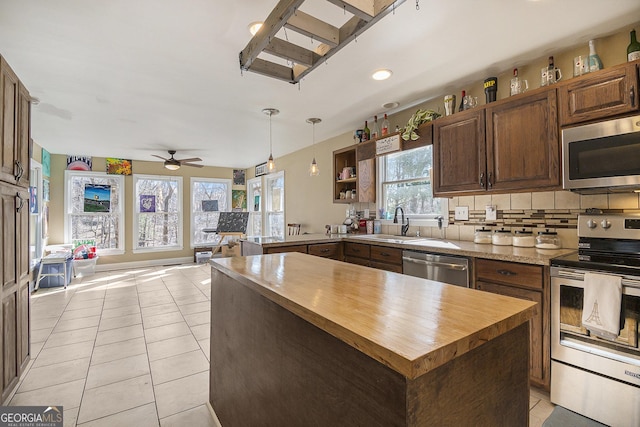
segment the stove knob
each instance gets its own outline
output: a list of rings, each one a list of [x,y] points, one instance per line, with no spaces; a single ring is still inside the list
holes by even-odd
[[[586,224],[588,228],[593,229],[597,227],[597,222],[592,219],[589,219]]]
[[[611,226],[611,222],[609,220],[605,219],[604,218],[601,222],[601,225],[603,229],[609,229]]]

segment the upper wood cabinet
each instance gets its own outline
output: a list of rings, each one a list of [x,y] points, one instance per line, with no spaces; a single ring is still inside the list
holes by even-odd
[[[558,84],[560,116],[560,122],[562,126],[610,117],[639,110],[638,93],[638,69],[637,65],[640,61],[635,61],[585,75]]]
[[[451,196],[463,194],[477,194],[487,191],[506,192],[558,187],[560,183],[560,150],[557,117],[557,104],[555,88],[543,88],[492,103],[484,107],[469,110],[436,120],[433,125],[434,155],[434,195],[439,196]]]
[[[0,181],[27,187],[29,183],[30,166],[29,162],[30,126],[30,97],[28,91],[19,81],[17,76],[2,57],[0,57],[0,97],[2,101],[0,105]]]
[[[486,109],[487,175],[487,190],[505,191],[555,187],[560,185],[560,150],[557,111],[556,92],[553,88],[532,92],[506,101],[489,104]]]
[[[433,126],[433,165],[434,196],[450,194],[484,191],[486,184],[486,155],[485,132],[485,109],[473,109],[435,120]]]

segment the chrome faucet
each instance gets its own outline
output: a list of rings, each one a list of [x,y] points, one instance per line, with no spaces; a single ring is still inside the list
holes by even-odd
[[[405,220],[403,208],[401,206],[397,206],[395,210],[393,223],[398,223],[398,210],[400,211],[401,215],[401,234],[402,236],[406,236],[408,231],[409,225],[409,218],[406,218],[406,223],[405,225]]]

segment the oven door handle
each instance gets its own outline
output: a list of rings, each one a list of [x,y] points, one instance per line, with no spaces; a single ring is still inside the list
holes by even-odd
[[[562,279],[571,280],[571,283],[566,283],[566,286],[584,288],[584,273],[560,269],[552,277],[552,279]],[[625,295],[640,297],[640,280],[635,280],[622,277],[622,294]],[[560,285],[565,285],[564,283],[560,283]]]

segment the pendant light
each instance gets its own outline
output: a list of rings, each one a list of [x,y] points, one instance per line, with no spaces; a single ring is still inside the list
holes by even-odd
[[[274,108],[266,108],[261,111],[265,114],[269,115],[269,137],[270,153],[267,164],[268,173],[274,172],[276,168],[272,153],[272,133],[271,116],[279,114],[279,110]]]
[[[315,156],[315,124],[321,122],[321,118],[308,118],[305,122],[312,124],[312,137],[313,159],[309,168],[309,176],[315,176],[319,175],[319,168],[316,161]]]

